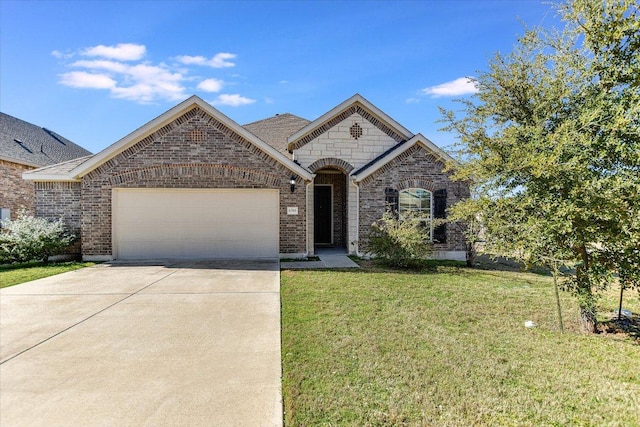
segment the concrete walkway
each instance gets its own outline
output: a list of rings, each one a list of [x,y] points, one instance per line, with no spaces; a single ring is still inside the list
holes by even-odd
[[[316,255],[321,259],[318,261],[304,261],[282,262],[280,264],[281,269],[315,269],[338,268],[359,268],[359,266],[349,258],[343,248],[321,248],[316,250]]]
[[[0,426],[10,426],[282,426],[279,275],[278,262],[231,262],[198,262],[163,265],[100,265],[0,290]]]

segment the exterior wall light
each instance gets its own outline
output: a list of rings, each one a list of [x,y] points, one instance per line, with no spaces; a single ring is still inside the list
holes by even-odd
[[[290,184],[291,193],[293,193],[295,189],[296,180],[296,176],[294,175],[292,175],[289,182]]]

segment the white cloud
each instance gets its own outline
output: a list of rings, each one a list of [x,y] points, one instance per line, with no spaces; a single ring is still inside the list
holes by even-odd
[[[197,88],[203,91],[208,92],[219,92],[222,88],[224,84],[224,81],[213,78],[211,78],[201,81],[197,86]]]
[[[108,60],[80,60],[72,63],[71,65],[72,67],[93,69],[94,70],[98,69],[117,73],[125,73],[129,66],[130,65],[119,62]]]
[[[85,88],[108,89],[113,97],[131,100],[143,103],[147,103],[162,99],[171,100],[180,100],[186,98],[186,89],[182,83],[185,79],[181,73],[173,72],[164,64],[154,65],[143,63],[136,64],[126,63],[110,60],[81,60],[70,63],[71,67],[79,68],[92,71],[73,71],[61,75],[60,83],[71,87]]]
[[[57,50],[53,50],[51,53],[51,55],[59,59],[67,59],[72,57],[74,55],[71,53],[65,53]]]
[[[146,47],[143,45],[128,43],[120,43],[114,46],[110,46],[100,45],[87,48],[82,51],[82,55],[87,56],[94,56],[124,61],[133,61],[142,59],[146,52]]]
[[[155,101],[160,97],[171,100],[181,100],[185,98],[184,88],[180,85],[166,82],[149,83],[145,82],[140,82],[133,85],[124,87],[116,87],[111,90],[113,96],[116,98],[126,99],[136,101],[142,103],[149,103]]]
[[[204,56],[197,56],[181,55],[183,56],[178,56],[177,55],[176,60],[186,65],[204,65],[207,60]]]
[[[257,100],[244,97],[238,94],[221,94],[214,100],[212,102],[213,105],[217,105],[238,106],[252,104]]]
[[[106,89],[111,89],[116,87],[116,81],[104,74],[96,74],[83,71],[74,71],[66,73],[60,75],[60,83],[69,86],[77,88]]]
[[[466,77],[462,77],[455,80],[438,85],[425,88],[420,91],[420,93],[433,97],[456,96],[476,93],[478,90],[474,82]]]
[[[419,103],[420,101],[420,99],[418,98],[414,98],[413,97],[406,99],[406,101],[405,102],[409,104],[414,103]]]
[[[214,68],[223,68],[232,67],[236,64],[228,60],[236,58],[238,56],[235,54],[222,52],[215,55],[209,59],[203,56],[191,56],[187,55],[177,56],[176,60],[186,65],[195,65],[208,66]]]
[[[189,92],[201,91],[213,93],[219,93],[227,83],[223,80],[208,76],[190,76],[189,74],[194,65],[220,68],[236,66],[231,60],[237,55],[229,53],[219,53],[209,58],[202,56],[182,56],[175,58],[168,64],[164,62],[155,63],[143,59],[146,53],[146,47],[140,44],[120,43],[112,46],[100,45],[77,50],[69,54],[55,49],[51,54],[62,61],[70,70],[59,75],[59,83],[70,87],[106,90],[113,97],[143,103],[150,103],[164,100],[173,101],[185,99]],[[252,103],[256,100],[236,95],[220,95],[216,101],[219,105],[239,106]]]

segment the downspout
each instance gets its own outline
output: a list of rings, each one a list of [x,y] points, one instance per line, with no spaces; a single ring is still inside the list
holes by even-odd
[[[355,254],[361,258],[365,255],[359,251],[359,231],[360,211],[359,207],[360,197],[359,193],[360,188],[355,179],[352,179],[351,182],[356,189],[356,201],[355,224]]]

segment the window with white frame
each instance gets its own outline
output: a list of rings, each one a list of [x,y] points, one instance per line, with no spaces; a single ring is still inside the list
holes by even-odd
[[[420,188],[410,188],[400,191],[398,203],[399,207],[399,214],[402,219],[404,213],[410,212],[412,213],[423,222],[425,229],[428,233],[430,241],[432,238],[432,203],[433,197],[430,191]]]

